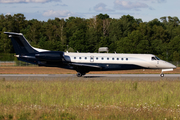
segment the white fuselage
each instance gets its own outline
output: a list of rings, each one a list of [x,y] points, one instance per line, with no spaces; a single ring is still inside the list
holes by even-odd
[[[65,52],[64,55],[65,60],[69,62],[78,63],[82,63],[87,64],[85,63],[93,64],[91,63],[98,64],[128,64],[140,66],[145,68],[156,69],[168,69],[177,68],[174,65],[165,61],[158,59],[155,55],[151,54],[124,54],[100,53],[71,53]]]

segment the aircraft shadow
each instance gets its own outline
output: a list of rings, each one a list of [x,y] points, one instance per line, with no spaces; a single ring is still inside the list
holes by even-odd
[[[103,78],[107,76],[105,76],[84,76],[84,78]]]

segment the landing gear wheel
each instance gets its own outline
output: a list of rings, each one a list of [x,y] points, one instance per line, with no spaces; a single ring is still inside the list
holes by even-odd
[[[82,73],[78,72],[76,75],[78,76],[76,77],[82,77]]]
[[[159,75],[162,77],[164,77],[164,74],[162,73]]]
[[[85,75],[87,73],[82,73],[80,74]]]

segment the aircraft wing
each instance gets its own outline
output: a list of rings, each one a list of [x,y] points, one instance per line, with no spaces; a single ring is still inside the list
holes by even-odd
[[[77,68],[89,70],[102,70],[102,67],[97,65],[93,65],[80,63],[71,63],[68,65],[74,66],[72,67]]]

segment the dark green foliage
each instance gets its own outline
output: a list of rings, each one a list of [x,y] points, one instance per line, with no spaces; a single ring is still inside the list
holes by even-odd
[[[101,20],[109,18],[109,15],[105,14],[104,15],[101,13],[98,15],[97,16],[98,19],[103,19]]]
[[[177,17],[165,16],[158,19],[154,19],[148,22],[144,22],[140,19],[136,19],[132,16],[128,15],[124,15],[118,19],[113,19],[109,17],[109,15],[101,13],[93,18],[87,19],[76,17],[70,17],[66,20],[57,18],[53,19],[49,19],[47,22],[39,21],[35,19],[27,20],[23,14],[18,13],[13,15],[0,15],[0,53],[14,53],[14,51],[10,39],[2,32],[8,31],[15,32],[19,32],[23,33],[32,46],[40,48],[45,49],[56,51],[63,51],[67,49],[67,46],[73,50],[71,51],[88,52],[97,52],[99,47],[109,47],[109,52],[128,53],[145,53],[154,54],[163,59],[169,61],[180,61],[180,29],[179,20]],[[5,58],[8,60],[10,58]],[[0,60],[2,60],[1,56]]]
[[[12,54],[8,53],[0,53],[0,61],[14,61],[15,59],[14,54],[10,53]]]

